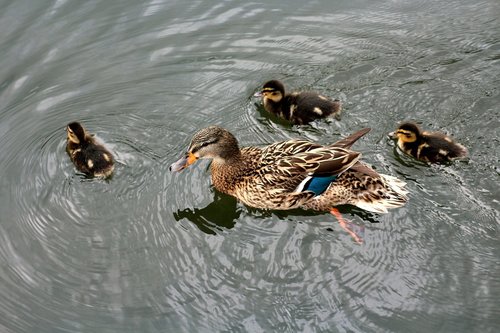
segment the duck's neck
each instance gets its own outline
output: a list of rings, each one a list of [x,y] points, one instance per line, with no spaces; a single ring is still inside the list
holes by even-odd
[[[244,176],[248,173],[248,164],[238,150],[238,154],[225,158],[222,157],[213,159],[211,166],[211,174],[212,182],[215,188],[223,193],[232,194],[236,185],[241,179]]]

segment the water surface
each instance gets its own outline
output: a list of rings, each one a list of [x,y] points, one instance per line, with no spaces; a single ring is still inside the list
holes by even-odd
[[[493,332],[500,331],[499,152],[500,4],[496,0],[396,1],[291,1],[285,2],[209,1],[127,1],[0,1],[0,300],[0,332]],[[232,131],[243,145],[265,144],[289,138],[306,138],[323,143],[332,142],[365,126],[373,130],[353,147],[380,172],[406,179],[411,196],[408,205],[382,216],[350,207],[340,207],[346,218],[365,228],[365,243],[358,246],[330,215],[305,212],[268,212],[249,208],[212,189],[205,161],[180,174],[170,175],[167,167],[184,152],[194,131],[214,123]],[[308,126],[291,126],[265,114],[251,96],[267,79],[282,79],[290,88],[315,90],[344,102],[342,121],[320,121]],[[402,120],[416,120],[427,129],[449,132],[470,150],[470,159],[445,166],[428,166],[400,154],[386,135]],[[114,177],[108,181],[88,179],[75,170],[64,151],[65,124],[77,120],[81,122],[114,152],[118,161]]]

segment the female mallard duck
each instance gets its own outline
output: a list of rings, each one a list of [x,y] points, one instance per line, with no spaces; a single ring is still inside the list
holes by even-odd
[[[341,110],[341,103],[338,99],[332,100],[313,92],[294,92],[289,94],[285,94],[285,89],[283,84],[277,80],[272,80],[265,83],[261,91],[255,94],[256,97],[262,97],[264,107],[266,111],[277,115],[295,124],[306,124],[317,119],[329,117],[333,116],[339,119]]]
[[[417,124],[410,122],[403,122],[395,132],[389,133],[392,138],[397,139],[397,146],[404,152],[412,156],[421,161],[434,163],[447,162],[452,161],[453,159],[466,157],[468,153],[465,147],[455,142],[449,137],[442,133],[438,132],[432,132],[422,131]]]
[[[216,189],[235,197],[248,206],[264,209],[285,210],[299,208],[330,212],[339,218],[341,225],[359,242],[359,237],[346,227],[338,212],[333,206],[350,204],[372,212],[386,213],[387,209],[403,206],[407,200],[405,183],[392,176],[379,174],[359,161],[361,154],[350,150],[351,145],[370,130],[369,128],[361,130],[354,134],[333,144],[325,146],[304,140],[291,140],[275,143],[265,147],[245,147],[240,150],[236,138],[225,129],[215,126],[211,126],[197,132],[193,137],[185,156],[170,166],[171,171],[179,171],[194,163],[198,159],[205,158],[212,159],[211,170],[212,182]]]
[[[86,131],[80,123],[76,122],[72,122],[66,126],[67,136],[67,143],[66,150],[71,160],[79,171],[88,175],[88,176],[103,177],[108,177],[113,173],[114,167],[114,160],[112,154],[103,146],[97,143],[95,139]]]

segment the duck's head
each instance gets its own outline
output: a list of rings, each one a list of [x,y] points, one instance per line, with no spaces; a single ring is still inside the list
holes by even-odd
[[[396,139],[401,142],[408,143],[415,142],[421,135],[421,130],[418,126],[418,125],[412,122],[405,122],[401,124],[400,124],[397,130],[389,134],[393,139]]]
[[[199,159],[212,159],[218,163],[224,163],[233,158],[238,157],[240,153],[237,140],[230,132],[223,128],[216,126],[210,126],[197,132],[193,137],[186,153],[182,158],[170,166],[170,171],[180,171],[197,161]]]
[[[265,100],[267,99],[277,103],[281,101],[281,100],[285,94],[285,89],[283,83],[277,80],[273,80],[266,82],[263,87],[262,90],[254,95],[256,97],[261,97]]]
[[[80,123],[76,122],[72,122],[67,125],[66,129],[67,135],[67,139],[72,142],[76,144],[78,144],[84,141],[85,141],[86,133],[85,129],[83,127]]]

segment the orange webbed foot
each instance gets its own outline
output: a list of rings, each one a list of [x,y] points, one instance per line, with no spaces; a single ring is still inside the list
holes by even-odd
[[[364,227],[360,227],[347,220],[344,219],[338,209],[334,208],[330,209],[330,213],[336,217],[339,222],[340,226],[353,237],[353,238],[358,244],[362,244],[363,243]],[[358,229],[357,231],[355,230]]]

